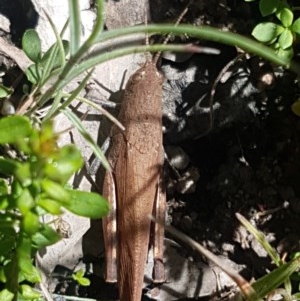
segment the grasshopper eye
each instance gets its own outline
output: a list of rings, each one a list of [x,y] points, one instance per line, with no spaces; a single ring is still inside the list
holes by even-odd
[[[133,82],[137,82],[142,80],[143,78],[144,80],[145,75],[145,71],[139,71],[135,73],[134,73],[131,78],[132,83]]]

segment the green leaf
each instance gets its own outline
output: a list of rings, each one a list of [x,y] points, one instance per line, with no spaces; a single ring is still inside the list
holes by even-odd
[[[287,28],[288,27],[290,27],[292,25],[294,16],[292,10],[288,7],[284,7],[276,13],[277,18],[281,21],[282,25]]]
[[[89,286],[90,284],[90,280],[88,278],[82,277],[83,278],[78,278],[77,281],[81,286]]]
[[[76,172],[83,166],[83,160],[79,151],[74,145],[68,145],[61,148],[57,155],[53,158],[53,162],[48,163],[45,167],[45,173],[48,177],[50,179],[54,181],[59,182],[62,184],[66,184],[70,177]]]
[[[4,267],[1,266],[0,269],[0,282],[5,283],[7,282],[7,279],[5,275]]]
[[[29,189],[24,188],[22,191],[22,192],[19,197],[18,197],[16,202],[18,207],[18,208],[22,214],[26,214],[28,212],[35,206],[35,202],[32,196],[28,190]]]
[[[62,239],[61,238],[61,237],[53,228],[46,224],[43,224],[42,228],[36,233],[32,236],[32,240],[34,247],[38,249],[54,244]]]
[[[48,213],[52,214],[53,215],[59,215],[62,213],[61,206],[58,202],[48,198],[40,198],[42,199],[38,200],[37,205],[44,209]]]
[[[76,281],[81,285],[84,286],[88,286],[90,285],[90,281],[89,279],[84,277],[84,271],[82,270],[80,270],[75,273],[77,274],[72,274],[72,278]]]
[[[24,215],[21,225],[22,226],[24,231],[30,236],[36,233],[39,229],[39,216],[33,212],[31,210]]]
[[[81,269],[77,271],[76,274],[73,274],[74,277],[72,278],[76,279],[84,277],[84,271]]]
[[[0,300],[3,301],[12,301],[14,297],[14,294],[6,289],[4,289],[0,291]]]
[[[20,290],[23,297],[27,300],[33,300],[41,297],[41,294],[33,289],[31,286],[24,284],[22,286],[21,284]]]
[[[25,279],[33,283],[37,283],[41,281],[41,277],[39,271],[34,266],[31,259],[29,258],[20,258],[19,264],[20,270],[22,274],[19,276],[24,276]]]
[[[31,60],[36,63],[37,62],[38,62],[41,56],[41,42],[38,34],[36,30],[32,29],[29,29],[25,31],[25,32],[22,39],[22,47],[25,53],[28,57]]]
[[[8,159],[0,158],[0,173],[7,176],[12,175],[14,175],[17,169],[17,168],[22,164],[14,160],[10,159]]]
[[[57,47],[55,47],[53,52],[51,54],[51,58],[47,63],[45,69],[45,74],[46,76],[49,74],[52,67],[53,61],[53,59],[58,53],[59,57],[59,63],[61,66],[65,66],[66,59],[66,55],[63,43],[62,37],[68,26],[69,22],[67,21],[64,26],[61,32],[61,34],[59,34],[57,29],[54,23],[49,15],[45,12],[45,14],[55,35]]]
[[[67,204],[61,204],[68,210],[77,215],[87,217],[94,219],[101,218],[108,214],[109,210],[109,205],[107,201],[100,195],[95,193],[76,190],[67,190],[72,200]]]
[[[14,116],[10,116],[0,119],[0,144],[10,143],[14,143],[21,139],[28,137],[31,133],[32,131],[32,127],[27,117],[15,115]]]
[[[57,42],[51,46],[42,57],[41,61],[41,65],[44,65],[42,66],[47,67],[48,73],[51,71],[64,65],[64,63],[66,62],[62,61],[59,51],[58,43]],[[64,55],[67,55],[69,52],[70,45],[69,41],[65,40],[61,40],[62,43],[64,51]],[[49,63],[49,67],[48,65]]]
[[[7,183],[4,179],[0,178],[0,196],[3,195],[7,194],[8,192],[8,188]]]
[[[261,13],[263,17],[270,15],[276,12],[278,6],[279,0],[261,0],[259,3],[259,8]]]
[[[12,90],[9,88],[3,85],[0,85],[0,98],[4,98],[11,94],[13,90]]]
[[[10,195],[1,195],[0,198],[0,210],[2,210],[7,209],[9,205],[11,205],[12,196]]]
[[[31,184],[32,182],[31,168],[31,164],[29,162],[25,162],[23,163],[18,165],[18,168],[16,169],[14,174],[15,176],[20,182],[23,186],[27,186]]]
[[[65,188],[53,181],[46,179],[44,179],[41,183],[41,185],[43,189],[51,199],[55,200],[64,205],[68,204],[70,201],[70,197],[69,193]]]
[[[299,117],[300,117],[300,100],[298,99],[297,101],[292,104],[291,109],[293,113]]]
[[[291,60],[293,58],[294,54],[293,48],[291,47],[290,47],[286,49],[282,49],[281,47],[277,50],[276,54],[277,52],[278,57],[282,57],[282,58]]]
[[[284,50],[292,46],[293,42],[293,35],[290,29],[285,29],[281,34],[278,39],[278,42],[281,48]]]
[[[15,247],[16,239],[16,233],[12,225],[10,228],[6,227],[4,229],[3,225],[1,228],[0,237],[0,254],[1,256],[5,256],[10,253],[13,248]]]
[[[299,257],[287,263],[280,266],[270,273],[262,277],[253,283],[252,286],[255,290],[259,298],[263,298],[280,286],[280,285],[284,283],[284,281],[290,277],[292,273],[296,271],[299,267],[300,261]]]
[[[33,64],[34,65],[29,66],[26,71],[25,73],[28,80],[30,82],[35,85],[37,85],[40,79],[40,72],[39,74],[37,65]]]
[[[295,21],[292,25],[291,30],[299,35],[300,35],[300,16],[299,18],[295,20]]]
[[[77,1],[69,0],[69,7],[70,23],[70,27],[71,55],[72,56],[77,52],[80,46],[81,30],[80,9],[79,5],[79,1]]]
[[[276,265],[280,265],[281,264],[281,260],[279,255],[276,250],[272,247],[265,237],[263,233],[256,229],[245,217],[238,213],[235,213],[236,217],[239,221],[254,237],[268,254],[272,260]]]
[[[266,43],[267,42],[269,42],[278,36],[283,30],[284,29],[280,26],[274,23],[270,22],[263,22],[265,23],[260,23],[257,25],[255,27],[252,32],[252,34],[258,41]]]
[[[81,121],[70,109],[66,108],[67,109],[63,110],[64,113],[67,117],[78,130],[87,142],[95,154],[100,160],[104,167],[108,170],[110,170],[110,166],[102,151],[98,145],[84,127]]]
[[[31,254],[32,250],[31,241],[26,235],[24,232],[21,232],[17,247],[18,265],[21,273],[20,276],[33,283],[41,282],[41,278],[40,274],[36,268],[34,267],[32,257],[31,259]]]

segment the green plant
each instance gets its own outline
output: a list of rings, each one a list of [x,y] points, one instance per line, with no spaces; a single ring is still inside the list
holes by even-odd
[[[90,284],[90,280],[88,278],[84,277],[84,271],[82,270],[77,271],[76,273],[72,274],[72,278],[80,284],[80,285],[85,286],[89,286]]]
[[[299,274],[300,260],[299,254],[293,254],[290,261],[286,263],[282,261],[278,253],[269,243],[265,237],[263,233],[258,230],[245,218],[240,214],[236,212],[236,216],[240,223],[249,231],[265,250],[274,263],[277,267],[274,271],[262,277],[253,283],[252,286],[256,292],[260,297],[266,296],[272,292],[277,290],[284,298],[284,300],[297,300],[300,295],[297,291],[294,295],[292,292],[292,287],[291,280],[296,278]],[[283,284],[283,288],[278,288]]]
[[[98,194],[75,190],[66,187],[67,182],[73,174],[82,167],[83,161],[79,152],[74,145],[67,145],[61,148],[57,148],[56,141],[58,137],[53,131],[51,122],[45,122],[40,130],[36,130],[31,124],[27,117],[13,116],[0,119],[0,144],[13,144],[16,151],[14,158],[0,158],[0,172],[2,176],[0,183],[0,283],[1,287],[0,300],[6,301],[17,300],[39,300],[39,295],[30,285],[41,281],[40,274],[33,262],[33,256],[39,250],[60,240],[60,236],[54,231],[50,224],[43,223],[42,218],[45,214],[60,215],[66,209],[78,215],[94,218],[100,218],[108,212],[108,203]],[[80,282],[86,283],[83,276],[79,273],[76,278]]]
[[[292,58],[294,54],[293,47],[294,42],[300,34],[300,17],[294,20],[294,14],[292,9],[285,0],[259,0],[259,8],[262,15],[264,17],[275,15],[280,24],[276,23],[272,21],[263,22],[256,25],[251,34],[259,41],[271,46],[271,47],[275,49],[278,55],[283,57]],[[244,0],[250,2],[257,1],[255,0]]]

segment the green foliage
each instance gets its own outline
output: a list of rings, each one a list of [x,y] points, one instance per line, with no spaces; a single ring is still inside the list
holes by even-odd
[[[215,41],[240,47],[246,51],[263,57],[276,63],[289,67],[300,73],[298,66],[288,58],[280,55],[268,47],[263,47],[258,43],[251,39],[232,33],[205,26],[197,27],[186,25],[175,26],[171,25],[158,25],[136,26],[106,31],[103,30],[104,18],[104,0],[97,0],[97,18],[92,32],[88,38],[81,43],[82,39],[80,27],[79,0],[69,1],[70,9],[70,19],[59,34],[49,15],[48,18],[56,37],[56,42],[44,54],[41,49],[41,39],[33,29],[26,31],[22,40],[23,49],[27,55],[33,62],[26,72],[27,78],[32,84],[29,94],[24,97],[23,106],[21,106],[18,113],[23,114],[43,122],[54,117],[61,112],[75,99],[85,102],[88,100],[78,97],[80,91],[84,88],[84,84],[79,85],[77,89],[69,93],[64,92],[65,86],[78,76],[88,72],[83,82],[88,81],[92,70],[95,66],[108,60],[135,52],[174,50],[179,51],[186,51],[187,47],[179,45],[124,46],[124,43],[115,42],[113,51],[104,46],[108,40],[118,41],[120,37],[143,32],[164,34],[171,32],[177,35],[187,34],[192,37]],[[285,6],[280,13],[276,11],[282,23],[281,25],[268,25],[257,29],[259,36],[268,43],[275,37],[279,46],[286,51],[295,33],[299,32],[299,20],[292,21],[293,15]],[[45,113],[38,112],[47,103],[51,103],[49,111]],[[69,41],[63,40],[63,36],[68,27],[71,33]],[[102,155],[101,161],[109,169],[108,165]],[[91,51],[96,45],[99,50]],[[269,6],[263,10],[270,11]],[[101,152],[99,147],[96,156]],[[105,114],[113,120],[109,113]],[[102,114],[103,109],[98,108]],[[268,29],[265,35],[265,27]]]
[[[259,41],[267,44],[274,48],[279,56],[288,58],[292,58],[294,54],[293,48],[293,44],[300,34],[300,18],[294,19],[294,14],[292,9],[285,0],[259,0],[259,8],[261,13],[263,17],[267,17],[271,18],[271,21],[262,22],[256,25],[251,34]],[[244,0],[248,2],[252,2],[256,0]],[[274,16],[278,21],[274,23]],[[279,21],[281,23],[276,23]]]
[[[56,142],[57,136],[53,131],[51,122],[45,122],[40,130],[36,130],[31,124],[28,118],[20,116],[12,116],[0,119],[0,144],[12,143],[19,153],[15,159],[0,157],[0,172],[10,183],[2,179],[0,184],[0,281],[2,289],[0,295],[0,300],[37,300],[40,296],[30,285],[41,281],[41,277],[33,262],[33,257],[37,250],[55,243],[61,238],[51,226],[42,222],[42,217],[46,214],[60,215],[64,208],[83,216],[94,218],[100,218],[107,214],[109,208],[107,203],[99,194],[84,192],[67,188],[65,186],[70,177],[82,167],[83,161],[78,150],[71,144],[58,149]],[[80,272],[77,276],[80,283],[88,283]]]
[[[37,33],[34,29],[30,29],[25,32],[25,33],[22,40],[22,47],[26,55],[34,62],[38,62],[40,61],[41,53],[41,41]]]
[[[293,254],[293,255],[288,263],[284,263],[281,259],[278,253],[269,243],[263,234],[263,233],[258,230],[248,221],[240,214],[236,212],[236,217],[241,223],[255,238],[265,250],[272,260],[277,267],[276,269],[255,281],[252,285],[259,299],[263,298],[267,296],[282,285],[285,287],[281,290],[285,300],[297,300],[297,293],[292,295],[291,284],[291,280],[299,276],[300,258],[299,254]]]
[[[72,278],[80,284],[80,285],[85,286],[89,286],[90,284],[90,280],[88,278],[84,277],[84,271],[82,270],[77,271],[74,275],[73,273]]]

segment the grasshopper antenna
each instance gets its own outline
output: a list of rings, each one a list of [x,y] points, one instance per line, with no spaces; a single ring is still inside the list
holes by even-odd
[[[174,25],[175,28],[181,21],[187,12],[189,7],[194,0],[190,0],[181,13],[177,19],[177,20]],[[161,55],[161,51],[155,54],[153,61],[154,64],[158,64],[157,63]],[[164,40],[162,44],[165,45],[167,44],[170,39],[172,35],[173,34],[169,33]]]
[[[144,23],[146,27],[148,24],[147,8],[145,4],[144,11]],[[145,35],[145,45],[148,46],[149,46],[149,36],[148,31]],[[146,54],[146,61],[149,62],[151,61],[152,57],[150,53],[148,51]]]

